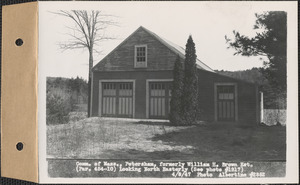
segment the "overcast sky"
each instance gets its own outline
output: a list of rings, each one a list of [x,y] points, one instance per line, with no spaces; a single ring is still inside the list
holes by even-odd
[[[39,31],[39,61],[43,63],[47,70],[47,76],[75,77],[78,76],[86,79],[88,75],[88,52],[85,50],[71,50],[63,52],[59,48],[58,43],[62,41],[66,41],[70,38],[64,34],[68,32],[67,26],[71,27],[75,24],[67,18],[51,13],[60,10],[77,10],[81,9],[90,10],[99,10],[106,14],[116,15],[115,21],[119,22],[119,26],[107,28],[106,33],[118,39],[102,42],[98,50],[102,51],[101,55],[94,54],[94,65],[96,64],[141,25],[158,35],[184,48],[189,35],[192,35],[196,46],[197,57],[213,69],[229,71],[250,69],[253,67],[261,67],[263,63],[260,57],[254,57],[234,56],[234,49],[228,49],[224,36],[233,37],[232,31],[236,30],[243,34],[251,36],[255,35],[253,28],[255,21],[255,13],[262,13],[263,11],[278,10],[287,10],[287,4],[283,4],[279,2],[197,2],[127,2],[105,2],[40,2]]]

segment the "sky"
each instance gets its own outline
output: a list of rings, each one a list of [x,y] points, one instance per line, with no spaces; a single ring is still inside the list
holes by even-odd
[[[88,75],[88,51],[82,49],[62,51],[59,47],[59,43],[67,41],[71,38],[65,34],[69,32],[68,28],[75,25],[69,18],[51,13],[61,10],[98,10],[105,14],[114,15],[114,20],[118,22],[118,26],[108,27],[105,34],[115,37],[116,39],[101,42],[99,47],[96,49],[101,51],[101,55],[97,54],[94,55],[94,66],[98,62],[117,46],[140,26],[144,27],[162,37],[184,48],[189,35],[192,35],[195,44],[197,57],[203,62],[215,70],[226,70],[233,71],[250,69],[254,67],[263,67],[263,61],[261,57],[247,57],[234,55],[235,49],[227,49],[228,45],[225,40],[225,35],[233,39],[233,30],[239,31],[243,35],[254,36],[256,32],[253,28],[255,21],[255,13],[261,13],[265,11],[278,10],[286,10],[286,7],[281,2],[255,2],[251,1],[239,2],[232,1],[228,2],[198,2],[194,1],[186,2],[134,2],[130,1],[124,2],[113,2],[105,1],[103,2],[40,2],[39,13],[39,60],[47,70],[47,76],[60,77],[74,77],[78,76],[86,79]]]

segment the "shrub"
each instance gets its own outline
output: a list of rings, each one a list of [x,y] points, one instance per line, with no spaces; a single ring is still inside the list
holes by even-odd
[[[183,66],[181,61],[180,60],[179,56],[177,56],[177,58],[175,62],[173,73],[173,77],[174,79],[172,85],[172,93],[170,105],[171,110],[170,111],[170,115],[169,119],[171,124],[176,125],[181,125],[182,123],[182,112],[181,114],[182,108],[182,100],[183,82],[184,75],[183,70]]]
[[[52,90],[47,92],[46,112],[46,123],[47,125],[56,124],[63,124],[68,123],[69,119],[69,114],[72,109],[73,105],[70,95],[62,91],[57,90],[57,91]]]
[[[184,83],[182,97],[182,117],[184,121],[185,124],[190,125],[194,124],[196,122],[197,116],[197,109],[198,87],[198,81],[196,63],[196,58],[197,58],[195,49],[195,45],[191,36],[189,36],[186,46],[185,60],[184,67]]]

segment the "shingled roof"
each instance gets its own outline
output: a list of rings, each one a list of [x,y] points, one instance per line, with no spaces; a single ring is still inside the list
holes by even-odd
[[[184,48],[173,43],[159,36],[153,32],[141,26],[139,29],[143,29],[153,36],[163,44],[177,54],[184,59],[185,57],[185,50]],[[197,67],[200,69],[202,69],[213,72],[216,72],[200,60],[197,57],[196,61]]]
[[[112,51],[107,55],[109,55],[113,52],[129,38],[133,35],[138,31],[142,29],[143,30],[147,32],[147,33],[151,35],[155,38],[161,43],[171,50],[172,51],[178,55],[183,59],[185,59],[185,50],[184,48],[173,43],[159,36],[153,32],[147,29],[142,26],[141,26],[135,31],[120,44]],[[208,71],[216,73],[215,72],[215,71],[200,60],[197,57],[196,62],[197,68],[200,69]],[[99,63],[94,66],[94,69],[102,62],[100,61]]]

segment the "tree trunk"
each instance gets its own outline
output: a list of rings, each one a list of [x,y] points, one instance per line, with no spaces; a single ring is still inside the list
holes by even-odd
[[[92,84],[91,83],[92,75],[93,59],[93,48],[91,48],[93,47],[89,48],[89,67],[88,82],[88,106],[87,111],[88,109],[87,116],[90,117],[91,115],[90,109],[91,103],[91,88]]]

